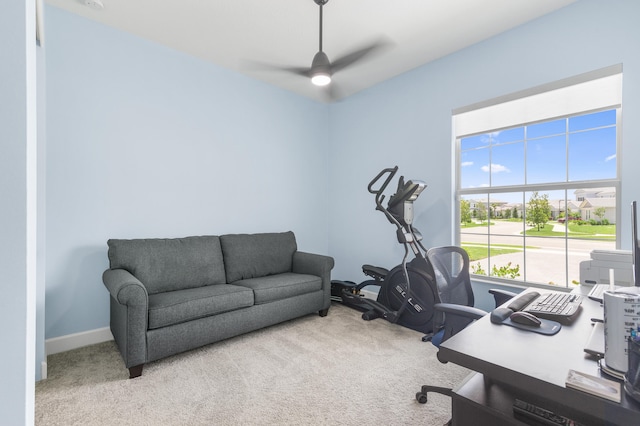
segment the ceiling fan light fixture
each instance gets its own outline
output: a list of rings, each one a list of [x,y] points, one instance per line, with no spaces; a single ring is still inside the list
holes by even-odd
[[[322,50],[316,53],[313,59],[311,68],[310,73],[312,83],[317,86],[323,86],[328,85],[331,81],[331,66],[329,60],[327,56]]]
[[[331,76],[327,73],[321,72],[319,72],[312,75],[311,80],[312,83],[317,86],[324,86],[328,85],[331,81]]]

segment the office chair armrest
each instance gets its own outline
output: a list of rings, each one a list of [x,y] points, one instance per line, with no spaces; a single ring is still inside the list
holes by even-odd
[[[438,303],[434,305],[434,310],[448,314],[455,315],[475,320],[480,319],[488,313],[486,311],[473,307],[448,303]]]
[[[495,302],[495,306],[498,307],[505,303],[514,297],[517,296],[517,293],[512,292],[504,290],[496,289],[490,289],[489,292],[490,293],[494,296]]]
[[[487,312],[477,308],[462,305],[447,303],[438,303],[434,305],[434,332],[431,338],[432,343],[437,347],[442,343],[466,327],[472,322],[485,316]]]

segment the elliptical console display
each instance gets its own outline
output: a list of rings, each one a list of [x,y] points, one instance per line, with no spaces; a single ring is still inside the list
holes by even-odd
[[[422,181],[404,181],[403,175],[399,178],[397,190],[390,198],[386,208],[383,204],[385,197],[384,192],[398,170],[398,166],[382,170],[368,185],[369,192],[375,195],[376,209],[382,211],[390,222],[396,226],[398,242],[404,246],[405,252],[402,263],[389,271],[385,268],[368,265],[363,265],[363,272],[372,278],[354,286],[343,286],[341,297],[344,303],[364,311],[362,318],[368,320],[383,318],[391,322],[425,333],[431,333],[433,329],[434,304],[438,301],[437,290],[433,268],[426,257],[426,250],[421,242],[422,237],[419,231],[413,227],[413,203],[427,186]],[[360,296],[360,289],[371,285],[380,286],[377,301]],[[410,250],[415,257],[408,262]],[[345,282],[335,281],[337,285]],[[382,184],[378,185],[382,179]]]

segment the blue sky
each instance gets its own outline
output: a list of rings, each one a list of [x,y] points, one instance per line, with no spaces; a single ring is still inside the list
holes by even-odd
[[[470,188],[565,182],[616,178],[616,110],[609,110],[565,119],[554,120],[516,128],[464,138],[461,141],[461,188]],[[499,194],[504,201],[520,202],[522,200],[505,199],[515,194]],[[550,193],[550,198],[563,198],[563,196]],[[572,191],[568,194],[571,199]]]

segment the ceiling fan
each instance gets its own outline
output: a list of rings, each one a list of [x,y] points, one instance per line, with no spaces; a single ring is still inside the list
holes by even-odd
[[[327,4],[329,0],[313,0],[319,7],[319,50],[315,55],[312,61],[311,67],[281,67],[282,70],[310,78],[312,83],[318,86],[325,86],[329,84],[334,73],[352,65],[361,60],[375,51],[383,47],[386,43],[379,41],[349,53],[331,62],[323,50],[323,6]]]

